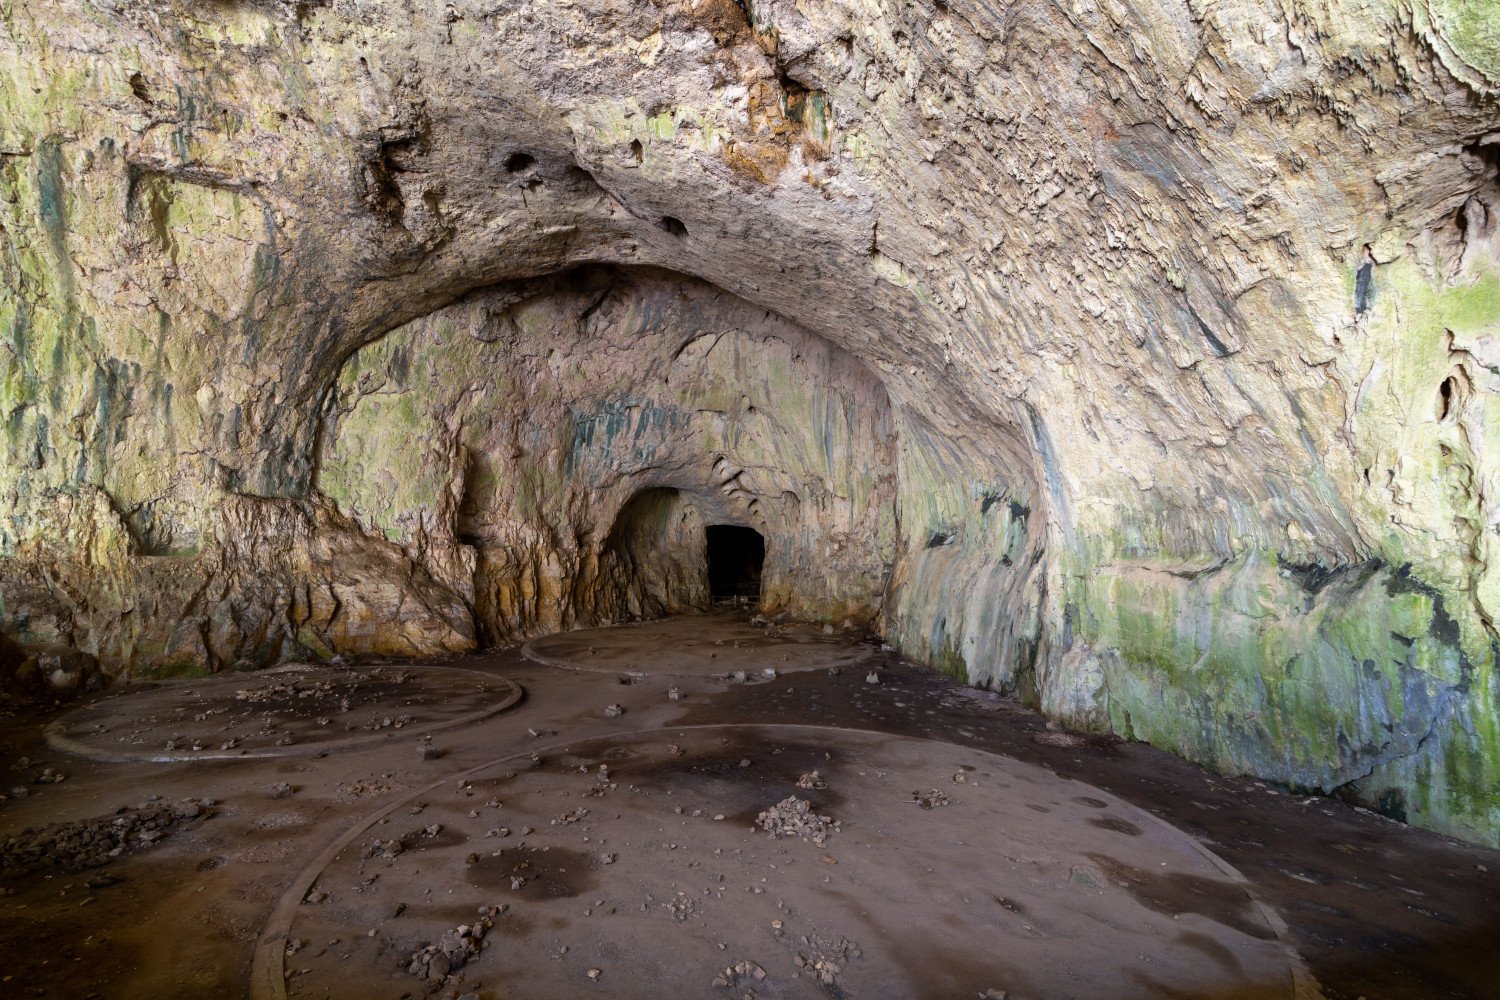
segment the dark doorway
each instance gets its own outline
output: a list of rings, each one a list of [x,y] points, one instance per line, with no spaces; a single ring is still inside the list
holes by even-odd
[[[716,601],[737,598],[759,599],[761,590],[761,580],[765,549],[763,536],[751,528],[729,525],[711,525],[706,528],[708,571],[711,596]]]

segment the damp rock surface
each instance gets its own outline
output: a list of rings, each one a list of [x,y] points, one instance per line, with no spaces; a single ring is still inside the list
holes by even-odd
[[[406,838],[405,852],[346,851],[316,877],[333,898],[318,906],[299,906],[289,935],[304,941],[345,943],[286,960],[301,990],[381,995],[433,989],[487,991],[524,979],[532,996],[574,996],[598,988],[612,995],[977,996],[999,983],[1025,984],[1038,997],[1108,992],[1133,975],[1149,975],[1169,991],[1203,980],[1291,1000],[1290,956],[1247,892],[1181,834],[1106,792],[1003,757],[889,735],[738,724],[576,740],[530,768],[502,762],[421,798],[440,836]],[[962,801],[936,814],[912,807],[909,788],[943,781],[963,765],[973,768]],[[471,944],[461,930],[498,898],[508,904]],[[498,815],[520,832],[498,841],[482,835]],[[815,764],[823,788],[798,789]],[[999,932],[1008,943],[1001,954],[984,948]],[[474,810],[493,787],[501,805]],[[375,931],[348,941],[348,926]],[[1185,926],[1197,935],[1187,947],[1179,939]],[[1075,946],[1081,936],[1095,944],[1082,955]]]
[[[1220,770],[1349,796],[1392,817],[1485,844],[1500,844],[1499,495],[1500,261],[1500,46],[1484,0],[1057,4],[581,0],[573,6],[420,0],[152,4],[13,0],[0,29],[0,516],[0,681],[51,698],[114,679],[191,676],[314,658],[449,655],[560,631],[704,608],[713,599],[705,531],[738,527],[765,540],[757,610],[876,632],[909,659],[1026,700],[1072,728],[1148,742]]]

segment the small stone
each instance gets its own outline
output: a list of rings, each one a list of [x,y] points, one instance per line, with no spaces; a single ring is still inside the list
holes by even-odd
[[[866,683],[869,684],[874,685],[879,683],[879,678],[878,673],[874,671],[870,671],[866,677]]]
[[[602,976],[602,970],[598,968],[590,968],[587,972],[588,978],[593,981],[598,981]]]
[[[668,695],[668,700],[680,700],[681,696],[680,690],[677,687],[673,686],[669,688]]]
[[[270,797],[279,799],[291,796],[296,791],[290,783],[282,782],[268,787],[267,793]]]
[[[618,704],[611,703],[603,711],[603,716],[607,718],[616,718],[622,716],[625,710]]]

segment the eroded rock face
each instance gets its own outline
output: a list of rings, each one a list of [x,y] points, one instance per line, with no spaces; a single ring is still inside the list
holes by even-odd
[[[702,601],[699,525],[740,522],[767,535],[766,602],[802,615],[870,620],[909,656],[1033,699],[1055,717],[1144,739],[1221,768],[1352,794],[1419,823],[1493,843],[1500,826],[1500,711],[1496,704],[1497,381],[1500,39],[1482,4],[1143,0],[1065,5],[897,4],[878,0],[434,5],[405,0],[118,4],[18,0],[0,19],[0,586],[6,630],[21,647],[73,647],[116,675],[317,653],[438,652],[559,627],[676,609]]]
[[[689,278],[612,268],[589,270],[473,296],[390,333],[346,362],[331,405],[315,485],[374,533],[399,542],[415,562],[472,604],[488,641],[503,642],[563,628],[685,611],[708,604],[704,527],[733,523],[758,530],[766,540],[763,607],[807,617],[866,622],[878,616],[895,549],[895,428],[884,388],[859,361],[780,317]]]

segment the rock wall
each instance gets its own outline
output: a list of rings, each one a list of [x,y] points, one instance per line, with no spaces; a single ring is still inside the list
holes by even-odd
[[[346,362],[331,402],[315,487],[474,606],[486,642],[507,642],[542,632],[705,606],[708,600],[703,528],[710,523],[755,527],[767,540],[762,606],[768,612],[863,624],[878,616],[894,551],[894,429],[884,388],[858,361],[779,317],[689,278],[596,268],[478,294],[394,331]]]
[[[267,661],[299,651],[434,651],[696,602],[692,529],[719,517],[768,527],[768,599],[800,614],[869,619],[906,653],[977,683],[1011,688],[1058,718],[1147,740],[1217,767],[1347,794],[1420,824],[1493,843],[1500,831],[1500,710],[1496,694],[1494,389],[1499,378],[1500,28],[1475,0],[1121,0],[1046,6],[876,0],[583,0],[570,4],[384,1],[13,0],[0,6],[0,584],[6,630],[24,647],[93,657],[112,674]]]

